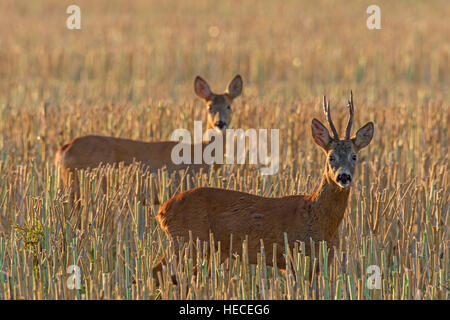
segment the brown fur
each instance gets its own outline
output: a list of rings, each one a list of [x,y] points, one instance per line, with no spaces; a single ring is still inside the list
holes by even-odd
[[[240,253],[243,240],[248,236],[248,245],[249,263],[256,264],[261,239],[263,239],[267,257],[271,257],[274,242],[278,247],[278,267],[282,269],[286,262],[282,255],[284,244],[283,232],[286,232],[291,246],[297,241],[305,242],[306,255],[310,255],[309,240],[326,241],[329,248],[338,247],[338,229],[346,209],[350,190],[349,185],[344,187],[337,182],[337,176],[343,169],[353,175],[355,165],[352,154],[368,144],[373,135],[373,124],[369,123],[358,131],[355,137],[343,140],[333,139],[329,136],[328,131],[318,120],[314,119],[312,125],[314,140],[328,155],[332,154],[342,159],[331,164],[328,157],[320,185],[312,195],[296,195],[277,198],[262,197],[242,192],[213,188],[198,188],[186,191],[173,197],[161,206],[156,218],[169,238],[182,237],[187,240],[191,229],[194,239],[198,238],[203,241],[208,241],[210,232],[214,233],[214,239],[221,242],[221,255],[223,259],[228,258],[230,247],[230,234],[233,234],[233,245],[232,252]],[[161,270],[164,259],[161,259],[154,269],[154,275]],[[329,261],[333,256],[332,250]]]
[[[63,183],[67,188],[72,180],[72,187],[71,195],[73,199],[73,193],[78,191],[79,185],[75,173],[75,169],[95,168],[102,164],[116,164],[122,162],[128,165],[135,161],[147,166],[151,172],[155,172],[159,169],[165,168],[169,171],[176,171],[188,169],[192,172],[196,172],[209,170],[210,165],[204,164],[183,164],[177,165],[172,162],[171,157],[172,148],[179,142],[170,141],[146,142],[120,138],[90,135],[75,138],[75,139],[59,148],[55,156],[55,163],[60,165],[60,173]],[[207,129],[214,129],[219,118],[229,126],[232,113],[230,106],[234,98],[240,95],[242,88],[242,79],[238,74],[230,83],[226,92],[222,94],[216,94],[212,93],[206,81],[199,77],[195,79],[195,90],[198,96],[202,98],[208,110]],[[210,143],[205,141],[202,144],[202,150]],[[193,159],[193,151],[194,145],[191,145],[191,154]]]

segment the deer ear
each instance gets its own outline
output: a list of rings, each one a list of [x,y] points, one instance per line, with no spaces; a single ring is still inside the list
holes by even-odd
[[[240,75],[236,75],[233,79],[229,84],[227,88],[227,94],[233,99],[237,97],[241,94],[243,86],[243,83],[242,78]]]
[[[357,150],[358,151],[367,146],[371,141],[373,136],[374,130],[374,126],[373,122],[369,122],[358,130],[356,134],[351,140]]]
[[[320,147],[326,151],[327,151],[330,144],[332,140],[331,136],[329,134],[328,129],[318,120],[313,118],[312,123],[312,135],[314,139],[314,140]]]
[[[195,94],[196,92],[197,96],[205,100],[208,100],[210,97],[212,93],[208,84],[204,79],[199,76],[198,75],[195,79],[194,84]]]

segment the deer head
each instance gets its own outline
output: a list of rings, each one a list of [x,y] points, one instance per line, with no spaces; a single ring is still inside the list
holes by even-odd
[[[312,119],[312,135],[315,141],[327,155],[325,174],[326,174],[328,179],[332,181],[341,188],[346,188],[350,187],[355,168],[357,161],[357,153],[363,148],[369,144],[373,136],[374,128],[373,122],[369,122],[359,129],[354,136],[350,138],[351,129],[353,122],[354,109],[352,92],[351,91],[348,106],[350,114],[346,130],[345,139],[340,139],[335,127],[332,121],[330,113],[330,101],[326,102],[326,97],[323,98],[323,109],[334,137],[331,137],[326,127],[317,119]]]
[[[241,94],[243,85],[242,79],[240,75],[236,75],[228,86],[225,93],[221,94],[216,94],[211,91],[207,82],[199,76],[196,77],[194,84],[195,91],[198,97],[202,98],[207,108],[208,115],[207,118],[207,129],[215,129],[219,131],[224,132],[230,124],[232,115],[231,102]]]

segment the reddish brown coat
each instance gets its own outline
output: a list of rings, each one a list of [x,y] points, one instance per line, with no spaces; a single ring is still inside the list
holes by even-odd
[[[78,182],[74,174],[76,169],[96,168],[100,165],[124,163],[128,165],[135,161],[147,166],[151,172],[155,172],[159,169],[165,168],[169,171],[179,171],[187,168],[191,171],[197,172],[201,170],[205,171],[209,169],[211,165],[203,164],[183,164],[177,165],[172,162],[172,149],[179,142],[169,141],[146,142],[120,138],[91,135],[76,138],[59,148],[55,156],[55,163],[60,166],[60,174],[64,185],[68,186],[71,173],[73,186],[71,193],[72,199],[74,192],[78,190]],[[243,84],[241,76],[237,74],[229,84],[225,93],[221,94],[214,94],[205,80],[197,76],[194,82],[194,89],[197,95],[203,100],[208,111],[207,122],[207,129],[216,129],[222,131],[230,126],[232,111],[230,106],[234,99],[241,94]],[[192,160],[194,153],[194,144],[190,144]],[[202,150],[208,145],[209,141],[202,143]]]
[[[272,257],[272,243],[278,244],[278,255],[279,268],[285,266],[285,261],[282,256],[284,245],[284,232],[286,232],[291,246],[296,241],[302,241],[309,244],[309,239],[316,241],[327,241],[330,246],[337,246],[336,235],[347,205],[349,190],[340,188],[327,178],[324,178],[319,188],[313,195],[296,195],[277,198],[262,197],[242,192],[213,188],[198,188],[186,191],[175,196],[162,205],[156,218],[169,237],[174,238],[178,237],[189,238],[189,229],[195,238],[205,241],[209,241],[209,233],[213,232],[215,240],[221,242],[221,254],[224,258],[228,257],[230,248],[230,234],[233,234],[233,246],[232,251],[240,254],[242,249],[242,242],[248,235],[249,262],[255,264],[260,247],[260,238],[265,242],[266,257]],[[306,253],[310,253],[308,245]]]
[[[234,236],[232,252],[240,253],[242,242],[248,235],[248,247],[249,263],[256,264],[261,238],[264,242],[267,257],[271,257],[274,242],[279,246],[277,262],[280,269],[286,264],[282,256],[284,244],[284,233],[286,233],[291,247],[295,241],[305,242],[306,255],[310,254],[310,240],[327,242],[329,248],[338,247],[338,229],[346,210],[352,178],[356,166],[357,152],[369,144],[372,138],[374,126],[371,122],[359,129],[354,137],[350,138],[351,126],[353,122],[353,95],[351,94],[349,102],[350,117],[346,131],[345,139],[340,140],[330,116],[330,104],[324,96],[324,110],[333,133],[331,138],[327,128],[317,119],[313,119],[311,126],[313,139],[327,155],[324,171],[320,185],[313,194],[289,196],[278,198],[267,198],[236,191],[212,188],[199,188],[187,191],[175,196],[162,205],[156,217],[169,238],[183,237],[187,241],[190,229],[194,237],[207,242],[211,231],[214,235],[214,239],[221,242],[221,255],[224,259],[229,256],[230,234]],[[164,259],[164,255],[154,269],[154,273],[161,270]],[[330,258],[334,255],[332,249]]]

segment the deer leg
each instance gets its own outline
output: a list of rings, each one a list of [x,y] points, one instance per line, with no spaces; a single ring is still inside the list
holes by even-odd
[[[331,264],[333,260],[335,253],[335,248],[338,249],[339,247],[339,232],[337,231],[330,242],[329,246],[330,250],[328,257],[328,261],[330,265]]]
[[[64,192],[68,192],[69,196],[68,198],[70,206],[71,207],[72,207],[75,199],[75,189],[78,185],[76,180],[75,182],[75,176],[76,178],[75,172],[67,168],[63,167],[61,167],[60,172],[60,177],[62,184],[62,189]]]
[[[63,183],[64,189],[68,190],[69,196],[69,202],[72,206],[74,204],[75,198],[76,195],[79,194],[79,184],[77,175],[75,171],[67,168],[62,168],[61,171],[61,178]]]
[[[64,192],[68,192],[68,214],[67,218],[69,218],[76,210],[80,208],[80,203],[75,202],[77,197],[79,197],[79,184],[77,175],[75,170],[63,167],[60,172],[61,174],[61,179],[63,187]],[[77,219],[76,225],[78,229],[81,229],[81,220],[79,216],[75,215]]]
[[[155,280],[155,285],[159,287],[160,285],[158,276],[158,272],[161,272],[161,277],[162,275],[163,265],[166,261],[166,256],[167,252],[164,252],[156,264],[153,268],[153,277]],[[171,279],[173,284],[176,285],[178,284],[176,279],[175,275],[171,275]]]

